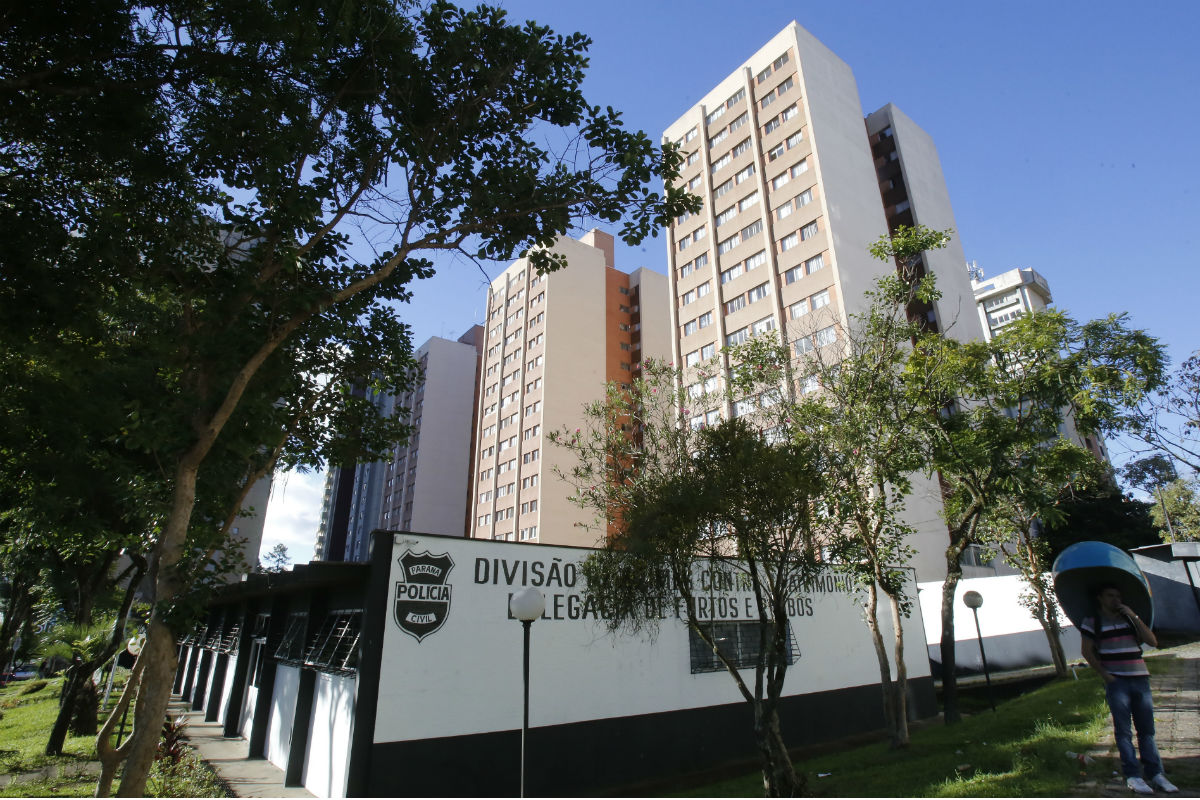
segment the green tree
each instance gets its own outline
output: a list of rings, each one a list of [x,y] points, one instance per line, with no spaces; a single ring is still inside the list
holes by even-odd
[[[1051,564],[1062,550],[1079,541],[1092,540],[1103,541],[1124,550],[1159,543],[1159,532],[1151,515],[1151,504],[1130,497],[1124,494],[1110,476],[1090,486],[1074,488],[1060,499],[1057,507],[1062,517],[1054,523],[1043,526],[1040,536],[1048,547],[1047,562]]]
[[[692,398],[674,391],[681,374],[674,367],[648,359],[643,361],[644,377],[636,380],[628,392],[611,384],[606,399],[587,407],[583,428],[553,432],[550,438],[575,454],[576,464],[561,476],[575,487],[575,502],[594,512],[598,529],[608,532],[599,550],[583,563],[587,592],[598,603],[612,632],[655,630],[666,609],[679,608],[689,629],[712,650],[752,709],[754,733],[762,761],[764,789],[768,796],[791,796],[803,789],[781,735],[778,712],[789,661],[787,603],[820,569],[818,545],[837,524],[822,509],[824,456],[819,441],[780,430],[767,434],[744,419],[732,419],[710,427],[684,424]],[[752,591],[759,624],[754,664],[741,663],[718,638],[715,618],[698,602],[704,591],[697,577],[703,568],[725,571]],[[739,670],[754,666],[753,685]]]
[[[1157,453],[1186,465],[1195,473],[1200,473],[1200,350],[1188,357],[1158,390],[1148,394],[1137,407],[1125,416],[1130,435],[1148,448],[1151,453]]]
[[[1200,541],[1200,480],[1179,478],[1164,486],[1160,494],[1160,503],[1152,506],[1150,512],[1155,524],[1160,529],[1163,543]]]
[[[990,342],[963,342],[940,336],[923,336],[915,348],[907,369],[912,388],[926,406],[929,463],[939,474],[950,541],[946,551],[947,577],[943,585],[941,657],[946,722],[958,721],[954,643],[954,594],[962,573],[960,558],[968,545],[980,542],[986,514],[1011,498],[1027,496],[1039,487],[1038,457],[1048,443],[1056,440],[1067,408],[1080,432],[1110,431],[1120,424],[1121,414],[1136,405],[1146,391],[1153,390],[1162,379],[1163,355],[1161,346],[1144,332],[1130,329],[1121,315],[1079,325],[1061,312],[1049,310],[1019,318]]]
[[[616,111],[589,106],[581,91],[588,41],[583,35],[558,36],[534,23],[513,26],[498,9],[461,10],[441,1],[415,8],[384,1],[318,3],[302,12],[267,2],[150,4],[70,0],[51,11],[18,6],[1,23],[0,87],[7,110],[0,123],[0,220],[14,236],[2,256],[3,348],[19,360],[40,341],[76,354],[75,342],[93,342],[124,367],[127,382],[114,397],[124,416],[97,434],[155,461],[161,515],[146,536],[146,553],[155,564],[154,598],[132,738],[120,794],[142,795],[175,669],[174,639],[195,609],[194,586],[212,555],[220,552],[250,478],[279,457],[289,431],[306,432],[300,406],[279,398],[313,398],[303,387],[344,349],[361,356],[384,339],[408,341],[394,304],[408,300],[407,283],[432,273],[431,255],[454,252],[506,260],[526,250],[541,269],[563,266],[546,247],[581,219],[620,223],[624,239],[635,242],[697,202],[676,188],[661,196],[647,189],[651,178],[674,175],[680,157],[623,128]],[[378,385],[398,389],[410,348],[401,348]],[[370,411],[347,398],[341,422],[368,421]],[[340,432],[316,446],[297,446],[300,455],[338,447]],[[573,164],[554,156],[563,150],[577,155]]]
[[[288,552],[286,545],[282,543],[277,543],[274,547],[260,558],[259,572],[278,573],[286,571],[292,560]]]
[[[824,499],[846,523],[831,539],[831,551],[867,595],[864,610],[879,665],[885,715],[893,748],[907,747],[909,740],[907,717],[907,673],[904,661],[904,620],[910,615],[913,602],[906,589],[914,530],[903,518],[905,503],[912,490],[911,477],[925,466],[920,436],[925,410],[915,395],[907,390],[903,373],[913,342],[925,331],[924,311],[939,297],[932,277],[922,275],[923,253],[947,245],[951,232],[901,226],[889,237],[880,238],[870,250],[881,261],[897,263],[897,274],[882,277],[868,296],[867,310],[851,319],[833,353],[817,348],[803,366],[820,390],[806,395],[794,414],[828,449],[830,490]],[[879,616],[880,591],[888,603],[893,634],[891,662]]]

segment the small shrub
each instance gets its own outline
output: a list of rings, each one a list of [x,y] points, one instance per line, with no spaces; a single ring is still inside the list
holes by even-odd
[[[187,724],[185,716],[179,716],[173,720],[169,719],[163,722],[162,734],[158,746],[156,760],[169,762],[171,764],[178,764],[187,752],[187,748],[183,740],[183,731]]]

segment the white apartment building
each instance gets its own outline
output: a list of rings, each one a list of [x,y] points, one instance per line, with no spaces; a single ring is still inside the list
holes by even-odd
[[[561,238],[554,249],[568,257],[567,268],[539,277],[525,258],[515,262],[491,283],[487,297],[483,364],[479,384],[469,536],[488,539],[585,546],[595,545],[606,533],[591,526],[592,516],[567,501],[573,488],[556,477],[556,468],[569,469],[567,450],[550,445],[549,432],[582,426],[584,405],[603,397],[606,383],[627,384],[638,375],[643,357],[667,357],[672,345],[666,312],[669,302],[666,276],[643,268],[627,274],[614,267],[614,239],[608,234],[594,229],[578,240]]]
[[[801,392],[817,388],[805,376],[804,363],[823,347],[836,354],[849,320],[867,307],[866,290],[895,266],[875,260],[867,248],[897,225],[918,223],[941,229],[956,227],[939,159],[929,136],[891,104],[864,118],[851,68],[794,21],[697,102],[664,132],[664,140],[678,143],[686,153],[681,182],[705,201],[701,211],[672,223],[668,239],[673,357],[687,369],[720,356],[721,349],[760,334],[783,330],[792,349]],[[944,297],[933,308],[917,309],[935,329],[964,340],[981,338],[960,245],[955,238],[947,250],[929,254],[923,267],[936,275]],[[937,481],[917,475],[906,512],[907,521],[918,529],[914,564],[920,581],[944,578],[947,536]],[[743,414],[745,401],[693,411],[692,424]],[[684,383],[714,390],[723,379],[685,373]]]
[[[396,409],[406,409],[413,432],[407,443],[397,446],[383,476],[377,528],[463,536],[467,529],[476,401],[483,329],[476,324],[456,341],[433,336],[414,353],[422,379],[414,390],[395,398]],[[359,560],[366,560],[365,540],[370,537],[367,530]]]

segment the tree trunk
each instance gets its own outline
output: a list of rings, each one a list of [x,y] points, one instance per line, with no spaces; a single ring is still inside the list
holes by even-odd
[[[145,664],[134,710],[134,722],[130,737],[125,771],[117,794],[123,797],[143,797],[150,770],[153,763],[166,714],[177,665],[177,656],[174,633],[156,616],[152,619],[144,646],[137,663]]]
[[[76,699],[86,675],[83,668],[87,665],[80,661],[75,661],[67,670],[60,696],[60,707],[44,751],[46,756],[61,756],[66,739],[76,707]]]
[[[175,474],[171,510],[151,559],[155,574],[154,608],[138,663],[145,662],[134,715],[134,727],[130,737],[127,762],[117,796],[140,797],[145,795],[145,788],[155,756],[173,685],[178,656],[175,635],[162,616],[185,588],[176,570],[185,552],[186,541],[196,494],[196,481],[200,463],[210,447],[216,431],[210,431],[211,437],[199,443],[180,461]]]
[[[888,593],[891,606],[894,632],[894,658],[896,665],[896,678],[892,686],[894,694],[893,706],[895,710],[896,724],[891,748],[896,749],[908,747],[910,740],[907,717],[908,713],[907,692],[907,671],[904,659],[904,638],[902,609],[898,598]]]
[[[756,740],[763,762],[762,770],[765,795],[769,797],[792,797],[802,795],[804,788],[804,781],[796,772],[781,734],[776,704],[760,702],[755,704],[755,732]]]
[[[963,572],[959,560],[963,547],[953,543],[946,552],[947,558],[947,576],[943,585],[941,614],[942,628],[940,643],[944,720],[947,725],[961,721],[957,698],[955,640],[954,629],[954,602],[957,585]]]
[[[110,713],[97,737],[96,746],[98,757],[101,763],[101,769],[95,793],[95,797],[109,797],[117,768],[128,754],[128,740],[118,748],[113,746],[111,738],[119,720],[124,716],[133,697],[139,686],[145,662],[138,661],[131,671],[129,679],[117,703]]]
[[[900,740],[900,722],[897,715],[896,697],[887,650],[878,621],[878,586],[873,580],[869,588],[869,598],[866,607],[866,617],[877,659],[881,683],[885,720],[893,749],[907,745],[907,735],[905,730],[904,742]]]
[[[75,735],[82,736],[96,736],[98,728],[98,713],[99,695],[96,686],[91,677],[91,670],[84,677],[76,694],[71,715],[70,732]]]

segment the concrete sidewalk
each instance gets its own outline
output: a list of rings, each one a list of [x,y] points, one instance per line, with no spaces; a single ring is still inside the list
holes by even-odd
[[[215,771],[237,797],[315,797],[303,787],[288,787],[284,785],[284,772],[266,759],[248,759],[249,742],[242,738],[225,738],[221,723],[204,721],[204,712],[191,710],[190,705],[181,700],[173,700],[168,711],[171,719],[182,715],[188,718],[184,733],[188,742]]]
[[[1151,679],[1155,710],[1156,741],[1166,774],[1181,790],[1177,797],[1200,797],[1200,641],[1146,653],[1147,660],[1157,662],[1156,672]],[[1096,760],[1085,768],[1088,775],[1076,788],[1075,795],[1093,797],[1129,797],[1134,795],[1125,785],[1112,732],[1110,727],[1101,741],[1087,754]],[[1084,676],[1081,670],[1081,680],[1094,676]],[[1169,796],[1157,791],[1159,797]]]

